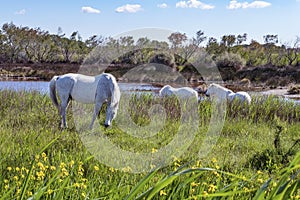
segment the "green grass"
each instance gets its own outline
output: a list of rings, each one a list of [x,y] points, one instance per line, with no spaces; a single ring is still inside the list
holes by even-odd
[[[256,199],[300,199],[299,155],[300,121],[300,109],[287,102],[283,103],[274,97],[264,98],[256,97],[249,107],[242,106],[237,102],[228,105],[225,123],[217,143],[209,153],[203,158],[198,158],[198,152],[205,138],[212,112],[211,102],[207,101],[200,102],[197,109],[199,120],[197,133],[187,151],[179,157],[173,157],[169,165],[159,168],[154,168],[152,172],[138,173],[131,173],[129,168],[116,169],[105,165],[93,157],[83,144],[75,127],[72,109],[68,110],[68,129],[62,130],[58,126],[60,118],[56,109],[52,104],[48,96],[33,92],[29,93],[25,92],[0,91],[0,199],[126,199]],[[148,111],[154,104],[161,104],[166,110],[166,121],[162,128],[153,136],[146,138],[138,138],[129,134],[114,122],[113,127],[108,129],[102,129],[106,137],[123,149],[128,151],[153,154],[171,141],[178,131],[180,124],[181,108],[177,100],[170,98],[161,100],[151,95],[143,95],[131,97],[132,106],[128,110],[133,121],[141,126],[148,126],[151,122],[151,116]],[[100,123],[103,123],[105,117],[103,108],[100,117]]]

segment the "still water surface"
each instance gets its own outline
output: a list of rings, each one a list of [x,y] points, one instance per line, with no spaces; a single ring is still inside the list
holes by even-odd
[[[24,91],[37,91],[43,94],[48,94],[49,92],[49,82],[37,81],[0,81],[0,90],[5,90]],[[118,83],[121,91],[126,92],[126,91],[131,92],[145,92],[143,91],[150,92],[157,91],[160,89],[157,87],[155,87],[150,84],[136,83]]]

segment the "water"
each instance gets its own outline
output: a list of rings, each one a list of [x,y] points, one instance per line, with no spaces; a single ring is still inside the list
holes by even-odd
[[[43,94],[48,94],[49,92],[49,82],[37,81],[0,81],[0,90],[4,90],[25,91],[37,91]],[[143,93],[145,92],[156,93],[158,92],[160,88],[147,83],[118,83],[120,87],[121,92],[126,92]],[[296,105],[300,105],[300,100],[296,100],[285,97],[284,99],[283,97],[283,101],[293,101]]]
[[[4,90],[23,91],[37,91],[43,94],[45,94],[49,93],[49,82],[37,81],[0,81],[0,90]]]
[[[0,90],[4,90],[25,91],[37,91],[43,94],[48,94],[49,92],[49,82],[37,81],[0,81]],[[151,84],[135,83],[119,83],[120,90],[124,92],[154,92],[159,90],[160,88],[152,86]]]

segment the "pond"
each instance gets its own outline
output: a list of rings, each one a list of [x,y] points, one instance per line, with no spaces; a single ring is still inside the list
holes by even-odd
[[[4,90],[25,91],[37,91],[43,94],[48,94],[49,92],[49,82],[37,81],[0,81],[0,90]],[[161,88],[145,83],[119,83],[120,89],[121,91],[126,92],[155,92],[159,90]]]
[[[0,90],[5,90],[24,91],[37,91],[43,94],[48,94],[49,92],[49,82],[39,81],[0,81]],[[119,84],[121,92],[129,92],[140,93],[145,92],[154,93],[158,93],[160,87],[158,87],[154,86],[149,83],[130,83],[120,82],[117,84]],[[298,98],[297,100],[286,97],[282,99],[285,101],[292,101],[297,104],[300,105],[300,101]],[[264,92],[260,93],[263,95],[263,94],[268,95],[268,93]],[[281,96],[283,95],[278,95]]]

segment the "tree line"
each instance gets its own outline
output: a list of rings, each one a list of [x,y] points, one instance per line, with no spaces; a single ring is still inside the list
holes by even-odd
[[[224,35],[219,39],[206,36],[202,30],[197,31],[194,37],[190,38],[184,33],[176,32],[172,33],[168,38],[168,42],[152,40],[145,37],[136,40],[131,36],[116,38],[93,35],[84,41],[78,32],[73,32],[70,36],[66,36],[59,27],[57,34],[52,34],[39,28],[33,28],[17,26],[12,23],[5,23],[0,30],[0,64],[11,63],[82,63],[85,59],[96,47],[100,49],[103,54],[107,54],[113,50],[120,53],[128,52],[120,58],[114,60],[114,62],[122,64],[142,64],[151,61],[155,53],[155,49],[161,49],[181,56],[176,56],[172,62],[179,68],[185,68],[188,63],[192,61],[199,51],[205,51],[219,67],[232,67],[237,70],[244,67],[271,66],[277,67],[296,66],[300,66],[300,37],[296,37],[294,41],[287,42],[283,44],[279,44],[278,35],[268,34],[263,36],[264,41],[262,44],[252,39],[248,44],[247,33],[239,35]],[[103,57],[109,57],[108,54]]]

